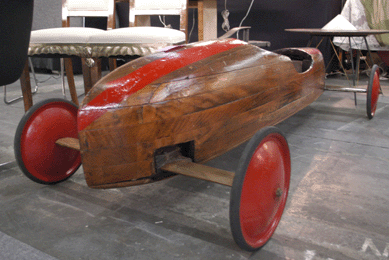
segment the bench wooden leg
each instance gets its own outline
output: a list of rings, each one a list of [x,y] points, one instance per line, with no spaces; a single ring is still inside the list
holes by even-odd
[[[79,106],[78,98],[75,86],[74,76],[73,71],[72,62],[71,58],[65,58],[65,64],[66,76],[68,81],[69,89],[71,97],[72,100],[75,105]]]
[[[101,77],[101,59],[93,59],[94,65],[92,66],[88,66],[88,63],[85,58],[82,58],[82,67],[84,80],[84,84],[85,94],[89,92],[89,91],[93,86]]]
[[[109,67],[110,71],[112,71],[117,68],[117,60],[114,58],[109,58]]]

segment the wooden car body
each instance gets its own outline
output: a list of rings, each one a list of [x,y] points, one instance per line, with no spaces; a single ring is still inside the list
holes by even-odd
[[[274,125],[304,108],[320,96],[324,88],[324,63],[321,53],[315,48],[287,49],[271,52],[235,39],[226,39],[179,46],[135,60],[119,68],[100,80],[86,96],[78,111],[78,132],[84,173],[88,186],[96,188],[120,187],[151,182],[167,177],[157,171],[155,157],[163,150],[173,146],[179,147],[183,155],[198,163],[202,163],[220,155],[246,141],[264,126]]]

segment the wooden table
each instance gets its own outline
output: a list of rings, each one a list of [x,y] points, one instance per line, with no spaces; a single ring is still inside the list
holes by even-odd
[[[333,48],[336,54],[337,53],[331,37],[345,37],[349,38],[350,50],[353,50],[351,43],[351,38],[356,37],[362,37],[364,40],[371,60],[372,62],[370,50],[366,37],[370,35],[381,34],[389,33],[389,30],[373,30],[375,29],[369,30],[325,30],[321,29],[303,28],[295,28],[293,29],[285,29],[285,31],[289,32],[309,34],[310,35],[310,39],[307,46],[311,46],[314,37],[328,37]],[[353,69],[354,70],[353,60],[351,58]],[[318,46],[316,48],[320,45],[321,41],[320,41]],[[342,62],[339,60],[340,64]]]
[[[354,51],[351,44],[351,38],[356,37],[361,37],[364,39],[370,60],[373,62],[370,49],[367,41],[366,37],[370,35],[381,34],[389,33],[389,30],[373,30],[375,29],[367,30],[328,30],[308,28],[296,28],[292,29],[285,29],[285,31],[297,33],[302,33],[310,35],[310,39],[308,43],[308,48],[312,43],[313,37],[328,37],[329,40],[339,62],[348,79],[346,72],[343,66],[340,58],[337,54],[337,51],[332,40],[332,37],[345,37],[349,38],[349,42],[350,52]],[[357,63],[358,67],[355,69],[354,61],[351,57],[352,72],[352,76],[351,74],[353,84],[351,88],[340,88],[336,86],[326,86],[325,90],[331,90],[349,92],[354,92],[355,105],[357,106],[356,93],[366,93],[366,89],[356,88],[356,80],[358,75],[359,67],[359,61],[360,59],[359,52],[357,52]],[[320,45],[321,41],[320,42],[316,48]]]
[[[311,38],[308,44],[309,47],[312,42],[313,37],[346,37],[350,38],[357,37],[363,37],[365,41],[367,48],[369,48],[368,43],[367,45],[366,37],[370,35],[381,34],[389,33],[389,30],[373,30],[375,29],[369,30],[325,30],[321,29],[303,28],[296,28],[292,29],[285,29],[285,31],[299,33],[309,34]]]
[[[285,31],[292,32],[300,33],[304,33],[308,34],[312,36],[340,36],[349,37],[347,36],[354,37],[365,37],[369,35],[376,34],[382,34],[389,33],[389,30],[373,30],[375,29],[367,30],[326,30],[322,29],[306,28],[295,28],[291,29],[285,29]]]

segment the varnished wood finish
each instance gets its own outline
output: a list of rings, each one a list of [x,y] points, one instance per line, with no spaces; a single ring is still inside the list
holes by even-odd
[[[175,62],[185,61],[181,54],[190,52],[192,48],[200,48],[204,52],[214,48],[225,48],[221,45],[200,43],[138,59],[119,68],[96,84],[84,100],[79,111],[78,120],[81,151],[85,176],[89,186],[99,188],[131,185],[131,182],[141,179],[152,179],[155,174],[154,152],[159,148],[190,142],[194,142],[194,162],[202,163],[224,153],[249,139],[254,133],[264,126],[277,124],[305,107],[321,95],[324,87],[324,63],[319,50],[309,48],[280,51],[296,59],[312,58],[307,69],[298,73],[289,57],[272,52],[235,40],[221,41],[225,44],[235,44],[233,48],[214,54],[155,78],[165,60],[174,57],[168,65],[175,66]],[[112,96],[105,96],[108,91],[114,89],[122,99],[114,104]],[[125,92],[137,87],[144,78],[153,80],[133,93]],[[137,73],[143,73],[133,86],[126,86]],[[143,72],[142,68],[146,68],[149,64],[158,64],[157,68]],[[100,99],[101,104],[97,106],[95,101]]]
[[[161,169],[167,171],[187,176],[199,179],[210,181],[216,183],[228,186],[232,186],[234,176],[234,172],[227,171],[208,166],[201,164],[194,163],[192,162],[180,161],[164,165]]]

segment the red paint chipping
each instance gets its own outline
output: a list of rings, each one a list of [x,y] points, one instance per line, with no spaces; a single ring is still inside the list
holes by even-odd
[[[97,96],[86,105],[80,109],[78,116],[78,130],[81,131],[105,113],[107,112],[107,109],[118,107],[120,103],[132,94],[140,90],[149,84],[162,77],[176,70],[219,53],[223,52],[242,45],[246,43],[233,39],[227,39],[227,40],[196,44],[189,48],[180,51],[181,47],[176,51],[173,49],[167,52],[165,57],[156,60],[123,77],[108,83],[109,87]]]

